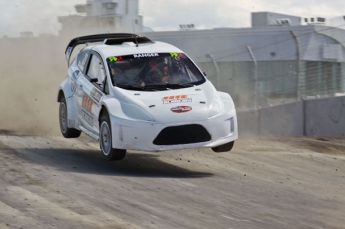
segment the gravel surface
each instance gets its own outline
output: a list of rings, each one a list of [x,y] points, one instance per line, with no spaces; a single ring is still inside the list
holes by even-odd
[[[124,161],[108,162],[102,158],[97,142],[83,135],[78,139],[64,139],[60,137],[44,137],[17,135],[8,131],[2,131],[0,135],[0,173],[0,228],[83,228],[215,228],[252,229],[295,228],[345,228],[345,138],[297,137],[241,137],[235,144],[233,152],[217,154],[208,149],[187,150],[153,153],[129,151]]]

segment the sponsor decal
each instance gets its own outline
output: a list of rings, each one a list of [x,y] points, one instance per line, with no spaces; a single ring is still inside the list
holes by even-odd
[[[135,59],[136,58],[149,57],[157,57],[160,55],[157,53],[143,53],[141,54],[135,54],[133,55]]]
[[[108,58],[109,62],[115,62],[123,60],[122,56],[112,56],[114,57],[110,57]]]
[[[170,53],[170,56],[173,57],[181,57],[184,55],[181,53],[175,53],[174,52]]]
[[[82,99],[82,118],[87,121],[90,125],[93,125],[93,114],[91,113],[93,102],[91,98],[84,94],[83,98]]]
[[[87,53],[84,57],[84,59],[82,61],[82,65],[84,66],[86,62],[86,60],[87,60],[89,55]]]
[[[162,98],[163,104],[182,103],[185,102],[192,102],[192,98],[188,98],[187,95],[177,95],[175,96],[166,96]]]
[[[192,110],[192,107],[188,106],[179,106],[171,108],[171,111],[175,113],[183,113],[188,112]]]
[[[89,54],[85,54],[85,55],[82,61],[79,61],[78,62],[78,67],[82,70],[83,70],[87,60],[89,56]],[[79,58],[77,59],[79,60]]]
[[[92,97],[95,101],[99,102],[102,96],[102,94],[95,88],[93,88],[90,93],[91,99]]]

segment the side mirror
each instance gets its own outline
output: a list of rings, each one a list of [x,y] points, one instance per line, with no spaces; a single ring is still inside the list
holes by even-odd
[[[90,78],[90,82],[93,83],[97,83],[98,82],[98,78]]]
[[[203,72],[204,76],[207,76],[207,73],[205,72]]]

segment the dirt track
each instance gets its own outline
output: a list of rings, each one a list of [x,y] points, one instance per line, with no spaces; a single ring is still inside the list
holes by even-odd
[[[107,162],[102,158],[97,144],[84,136],[76,140],[67,140],[60,137],[45,137],[19,136],[4,131],[0,137],[1,168],[0,189],[0,228],[164,228],[280,228],[345,228],[345,144],[343,138],[242,138],[236,142],[234,149],[231,153],[216,154],[208,149],[151,153],[130,151],[124,161],[116,162]]]

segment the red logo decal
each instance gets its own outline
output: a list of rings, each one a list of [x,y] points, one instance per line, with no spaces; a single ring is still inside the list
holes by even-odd
[[[192,110],[192,107],[188,106],[179,106],[171,108],[171,111],[175,113],[183,113],[188,112]]]

